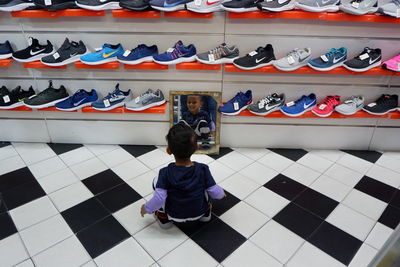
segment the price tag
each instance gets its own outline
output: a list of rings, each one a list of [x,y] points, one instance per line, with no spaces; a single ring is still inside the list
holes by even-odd
[[[46,6],[52,5],[52,0],[44,0]]]
[[[58,59],[60,57],[59,52],[58,54],[57,52],[53,54],[54,59]]]
[[[5,103],[9,103],[10,101],[9,95],[7,95],[3,97],[4,104]]]
[[[126,50],[123,55],[125,57],[126,57],[132,52],[130,50]]]
[[[232,103],[234,104],[234,110],[239,110],[239,103],[237,102]]]
[[[286,103],[286,107],[287,105],[289,107],[294,105],[296,103],[293,101]]]
[[[139,103],[140,99],[140,97],[136,97],[135,99],[135,103]]]
[[[348,104],[354,102],[351,100],[346,100],[344,103]]]
[[[358,9],[359,7],[359,3],[357,2],[352,2],[352,4],[351,4],[354,8]]]
[[[377,103],[373,102],[375,103],[371,103],[367,105],[370,107],[373,107],[377,105]]]
[[[289,64],[291,65],[295,63],[295,61],[293,57],[292,56],[288,56],[287,59]]]
[[[214,62],[215,60],[214,54],[208,54],[208,57],[210,62]]]
[[[260,102],[259,101],[258,106],[260,109],[264,108],[264,102]]]
[[[253,51],[249,53],[250,56],[254,56],[258,54],[256,51]]]
[[[174,50],[174,48],[169,48],[167,51],[167,52],[172,53]]]
[[[107,99],[103,100],[103,102],[105,107],[109,107],[110,105],[110,103],[108,99]]]
[[[327,106],[328,105],[323,104],[322,103],[319,107],[320,110],[324,110]]]
[[[328,62],[330,60],[325,56],[327,55],[322,55],[320,56],[321,58],[324,62]]]
[[[194,3],[196,6],[201,6],[202,0],[195,0]]]
[[[369,54],[366,53],[361,55],[358,57],[362,60],[369,58]]]

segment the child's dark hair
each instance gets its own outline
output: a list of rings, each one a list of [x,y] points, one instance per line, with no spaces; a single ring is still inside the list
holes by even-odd
[[[168,144],[170,150],[175,157],[181,159],[186,159],[190,158],[192,154],[196,151],[197,147],[197,139],[195,133],[191,127],[183,123],[179,123],[171,127],[166,137]]]

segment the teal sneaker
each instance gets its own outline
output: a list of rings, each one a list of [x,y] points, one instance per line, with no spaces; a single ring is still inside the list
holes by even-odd
[[[124,50],[121,44],[114,45],[108,44],[104,44],[102,48],[103,49],[98,50],[98,51],[86,54],[80,57],[80,59],[84,64],[91,65],[98,65],[106,63],[111,62],[117,61],[117,56],[123,54]]]

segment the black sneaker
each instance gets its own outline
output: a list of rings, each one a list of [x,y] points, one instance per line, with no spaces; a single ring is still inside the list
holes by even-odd
[[[0,59],[6,59],[12,57],[13,49],[9,41],[7,41],[3,43],[0,43]]]
[[[162,229],[167,229],[171,227],[172,227],[173,224],[172,223],[168,218],[167,214],[159,211],[155,211],[155,213],[153,215],[159,225]]]
[[[49,1],[43,0],[34,0],[34,3],[38,8],[47,9],[50,11],[54,11],[67,9],[71,9],[78,8],[78,7],[75,2],[75,0],[53,0]]]
[[[259,4],[258,3],[258,7],[260,10],[278,12],[285,11],[294,9],[295,7],[295,1],[293,0],[269,0],[271,1],[266,1]]]
[[[247,107],[250,112],[256,115],[263,116],[264,116],[272,112],[279,110],[282,105],[283,107],[285,100],[285,95],[283,94],[279,94],[273,93],[272,95],[268,95],[256,103],[251,104]]]
[[[84,9],[93,10],[101,10],[116,9],[120,9],[119,2],[121,1],[117,0],[77,0],[76,3],[77,6]]]
[[[352,71],[357,72],[363,72],[375,67],[377,67],[381,65],[381,49],[377,48],[378,49],[372,49],[368,47],[365,47],[362,53],[357,56],[354,58],[345,62],[344,63],[344,67]]]
[[[45,45],[41,45],[37,39],[30,37],[29,40],[29,45],[27,48],[14,52],[12,56],[16,61],[23,62],[32,62],[40,59],[45,56],[51,55],[54,51],[54,50],[53,46],[50,41],[47,40],[47,44]]]
[[[120,6],[121,7],[129,10],[138,11],[142,11],[148,9],[150,9],[149,0],[121,0],[119,4]]]
[[[59,89],[57,89],[53,88],[53,85],[51,79],[49,82],[49,87],[43,91],[38,94],[34,96],[24,100],[24,103],[27,107],[36,109],[50,107],[68,98],[69,96],[64,86],[62,84]]]
[[[0,109],[12,109],[24,105],[23,101],[24,99],[32,96],[36,94],[31,85],[28,91],[21,90],[21,86],[19,86],[16,88],[4,95],[1,95],[0,100]]]
[[[18,11],[26,9],[34,6],[33,0],[0,0],[0,11],[7,11],[9,12],[14,11]]]
[[[80,57],[85,54],[86,54],[87,50],[86,47],[82,41],[76,42],[72,41],[71,43],[67,37],[64,42],[60,48],[54,54],[47,56],[43,57],[41,60],[42,63],[49,66],[63,66],[80,60]]]
[[[376,115],[383,115],[388,113],[389,112],[397,110],[398,106],[398,95],[394,95],[384,94],[382,96],[378,98],[376,102],[371,103],[363,107],[363,110],[371,114]]]
[[[9,94],[9,91],[7,87],[6,86],[2,86],[1,88],[0,86],[0,97],[2,97]]]
[[[255,51],[250,52],[250,53],[243,57],[234,60],[233,63],[235,66],[241,69],[247,70],[251,70],[259,68],[264,66],[271,65],[272,63],[276,58],[275,59],[273,48],[271,44],[267,44],[266,47],[260,47]]]
[[[222,3],[221,8],[224,10],[231,12],[242,12],[255,11],[259,8],[257,8],[257,4],[262,2],[264,0],[233,0],[231,1],[230,1]]]

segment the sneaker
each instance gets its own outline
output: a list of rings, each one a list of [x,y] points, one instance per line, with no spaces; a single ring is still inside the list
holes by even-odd
[[[91,10],[103,10],[116,9],[120,9],[119,1],[113,0],[76,0],[76,5],[81,8]]]
[[[231,1],[223,2],[221,6],[222,9],[231,12],[243,12],[256,11],[258,10],[257,5],[263,1],[264,0],[233,0]]]
[[[0,11],[5,11],[9,12],[14,11],[18,11],[26,9],[35,5],[33,1],[34,0],[0,0]]]
[[[191,62],[195,61],[196,57],[196,49],[194,45],[190,44],[189,46],[185,46],[182,42],[183,41],[178,41],[174,46],[174,47],[168,49],[165,53],[157,55],[154,55],[153,58],[154,62],[165,65],[170,65],[185,62]]]
[[[223,1],[224,0],[196,0],[186,4],[186,8],[190,11],[200,13],[208,13],[212,12],[221,11],[222,9],[221,5]]]
[[[78,8],[78,7],[75,0],[50,0],[52,1],[44,0],[35,0],[33,1],[36,7],[44,9],[48,9],[50,11],[54,11],[61,10]]]
[[[378,0],[352,0],[351,2],[343,3],[340,6],[340,10],[341,10],[347,13],[355,15],[360,15],[369,14],[377,12],[378,8],[377,6],[378,2]]]
[[[106,63],[111,62],[117,61],[117,56],[123,54],[124,50],[121,44],[114,45],[108,44],[104,44],[102,48],[91,53],[86,54],[80,57],[81,62],[88,65],[98,65]]]
[[[36,94],[31,85],[28,91],[22,90],[20,85],[18,87],[14,89],[10,92],[8,92],[7,88],[4,87],[2,91],[2,93],[0,93],[0,109],[12,109],[24,105],[23,100],[32,96]],[[6,89],[8,93],[4,94],[5,93],[4,88]]]
[[[381,49],[377,48],[378,49],[372,49],[368,47],[365,47],[362,53],[359,54],[359,55],[352,59],[345,62],[343,66],[348,69],[355,72],[362,72],[367,71],[375,67],[377,67],[381,65]]]
[[[50,107],[56,105],[57,103],[62,101],[68,98],[69,96],[64,86],[62,84],[59,89],[57,89],[53,88],[53,84],[51,80],[49,82],[49,87],[43,91],[38,94],[33,96],[26,99],[24,99],[24,105],[30,108],[37,109]]]
[[[335,12],[339,10],[339,8],[340,0],[298,0],[297,4],[296,2],[296,7],[303,10],[311,12]]]
[[[152,107],[159,106],[165,103],[166,101],[164,96],[161,90],[158,89],[155,93],[150,88],[148,91],[137,97],[133,100],[125,104],[126,108],[129,110],[137,111],[141,111]]]
[[[310,59],[311,55],[311,48],[298,49],[296,48],[288,53],[287,56],[273,62],[273,66],[280,70],[285,71],[292,71],[307,65],[307,61]]]
[[[360,96],[351,96],[350,98],[345,101],[341,104],[335,107],[335,111],[341,114],[346,115],[353,115],[358,111],[362,109],[364,105],[364,97]]]
[[[118,61],[125,64],[132,65],[139,64],[145,62],[152,62],[153,60],[153,56],[158,54],[158,49],[156,45],[153,45],[149,47],[146,45],[142,44],[132,50],[126,50],[123,55],[118,55],[117,57]]]
[[[211,220],[212,216],[212,205],[210,204],[209,203],[207,211],[204,214],[199,220],[201,222],[209,222]]]
[[[219,112],[226,115],[236,115],[238,114],[245,109],[252,103],[252,91],[248,89],[246,93],[240,92],[239,92],[230,100],[218,108]]]
[[[387,113],[392,111],[396,111],[398,107],[398,95],[395,95],[383,94],[376,100],[378,101],[369,104],[363,107],[363,110],[371,114],[376,115],[382,115],[387,114]]]
[[[0,43],[0,59],[4,59],[11,58],[13,53],[13,49],[9,41],[4,42],[6,43]]]
[[[280,107],[284,105],[285,100],[285,96],[286,95],[282,94],[279,95],[275,93],[271,95],[268,95],[264,98],[260,100],[256,103],[251,104],[248,106],[248,110],[255,115],[264,116],[280,109]]]
[[[98,96],[96,91],[93,89],[89,92],[88,92],[83,89],[81,89],[77,91],[73,95],[69,97],[65,100],[60,102],[55,105],[56,108],[63,111],[71,111],[79,109],[86,106],[90,106],[92,102],[94,102],[98,100]]]
[[[16,61],[21,62],[32,62],[38,60],[39,60],[44,57],[52,54],[55,52],[53,46],[50,41],[47,40],[47,44],[45,45],[40,44],[38,40],[34,38],[30,37],[28,43],[29,41],[29,45],[27,48],[17,51],[15,51],[12,55],[12,56]]]
[[[102,99],[98,99],[98,100],[92,103],[92,107],[97,110],[106,111],[114,109],[118,107],[124,106],[125,103],[131,101],[132,99],[131,92],[130,88],[129,90],[125,92],[120,90],[119,88],[119,84],[117,84],[115,90]]]
[[[57,52],[51,55],[41,58],[41,62],[46,65],[51,66],[63,66],[74,62],[79,61],[81,56],[86,54],[88,52],[87,51],[86,47],[82,41],[76,42],[72,41],[71,43],[67,37],[61,47],[57,50]]]
[[[239,58],[239,50],[236,46],[232,46],[230,47],[224,43],[222,43],[222,44],[215,48],[206,52],[202,53],[196,55],[196,60],[202,63],[207,64],[215,64],[232,63],[235,59]]]
[[[150,6],[155,9],[157,10],[164,11],[171,11],[184,10],[185,8],[185,4],[192,1],[193,0],[150,0]]]
[[[159,224],[160,228],[164,229],[168,229],[172,227],[173,225],[173,224],[168,218],[167,214],[166,213],[158,212],[160,211],[155,211],[155,214],[154,212],[153,216],[157,222]]]
[[[322,103],[312,109],[312,112],[316,115],[320,117],[326,117],[330,116],[333,112],[336,106],[338,106],[340,103],[340,96],[336,95],[329,95],[324,99]]]
[[[121,0],[119,4],[121,8],[124,8],[129,10],[138,11],[142,11],[147,9],[150,7],[149,0]]]
[[[398,55],[386,61],[382,64],[382,68],[387,69],[398,72],[400,72],[400,54],[398,54]]]
[[[267,44],[266,47],[260,47],[255,51],[250,52],[250,53],[243,57],[234,60],[233,63],[235,66],[241,69],[247,70],[251,70],[259,68],[265,66],[271,65],[276,58],[275,59],[273,48],[271,44]]]
[[[294,0],[267,0],[258,4],[258,8],[261,10],[277,12],[285,11],[294,9],[296,4]]]
[[[292,117],[296,117],[302,115],[306,112],[311,110],[315,107],[316,103],[316,95],[312,93],[313,94],[307,95],[309,96],[304,95],[299,99],[295,101],[292,101],[281,107],[281,112],[286,115]]]
[[[207,140],[209,137],[211,131],[210,124],[205,120],[200,120],[197,125],[194,131],[197,136],[197,140]]]
[[[392,0],[392,2],[388,3],[385,4],[379,7],[380,14],[381,13],[398,18],[400,18],[400,0]]]
[[[312,59],[308,62],[308,66],[309,66],[314,69],[320,71],[328,71],[340,66],[342,66],[345,61],[346,61],[347,55],[347,49],[343,47],[339,49],[332,48],[329,53],[328,51],[326,54],[320,56],[320,57]]]

